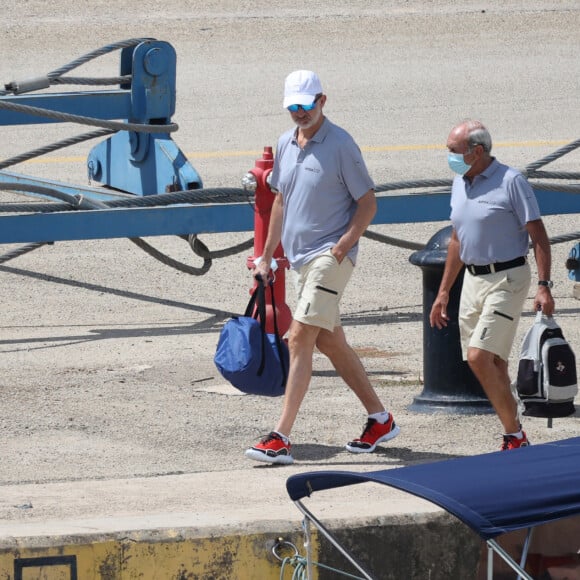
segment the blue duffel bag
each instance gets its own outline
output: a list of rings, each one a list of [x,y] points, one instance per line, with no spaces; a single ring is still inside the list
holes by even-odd
[[[274,334],[266,333],[266,303],[264,282],[258,278],[258,283],[252,294],[244,315],[230,319],[222,328],[214,358],[214,362],[221,375],[235,387],[244,393],[272,397],[284,395],[289,365],[289,352],[286,342],[280,338],[277,325],[273,286],[269,283],[271,294],[274,328]]]

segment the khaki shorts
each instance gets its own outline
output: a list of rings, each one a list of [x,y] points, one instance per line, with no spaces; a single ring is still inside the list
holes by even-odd
[[[475,276],[465,270],[459,310],[459,326],[461,338],[463,359],[467,359],[467,348],[473,347],[492,352],[504,360],[508,360],[525,300],[530,286],[531,276],[530,266],[526,263],[525,265],[500,272],[479,276]]]
[[[339,304],[345,288],[352,274],[354,267],[350,259],[346,256],[340,265],[329,249],[328,250],[299,269],[297,273],[297,304],[293,318],[301,323],[322,328],[332,332],[335,327],[341,325],[340,319]]]

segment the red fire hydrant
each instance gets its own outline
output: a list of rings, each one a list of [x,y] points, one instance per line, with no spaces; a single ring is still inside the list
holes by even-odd
[[[267,237],[274,196],[267,182],[268,177],[274,165],[274,159],[272,147],[264,147],[262,158],[256,160],[255,167],[248,172],[243,181],[245,189],[255,189],[254,251],[254,255],[249,257],[247,261],[248,268],[255,269],[254,260],[262,255]],[[284,335],[290,327],[292,316],[290,309],[285,301],[285,271],[289,266],[282,247],[280,243],[274,253],[273,257],[276,261],[278,267],[274,274],[273,288],[276,307],[276,313],[278,329],[280,336]],[[266,294],[267,305],[266,310],[266,330],[269,334],[274,332],[273,316],[270,293],[267,289]],[[253,288],[257,285],[255,281]]]

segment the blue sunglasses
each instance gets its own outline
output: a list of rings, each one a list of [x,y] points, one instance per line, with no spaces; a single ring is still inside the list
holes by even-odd
[[[302,105],[294,104],[287,107],[287,110],[291,112],[297,112],[301,109],[306,112],[306,111],[310,111],[314,109],[321,95],[317,95],[314,100],[310,105]]]

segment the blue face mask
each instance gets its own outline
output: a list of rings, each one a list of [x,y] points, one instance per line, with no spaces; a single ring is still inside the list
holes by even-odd
[[[462,154],[448,152],[448,164],[451,170],[459,175],[463,175],[470,170],[471,166],[464,161],[464,155]]]

